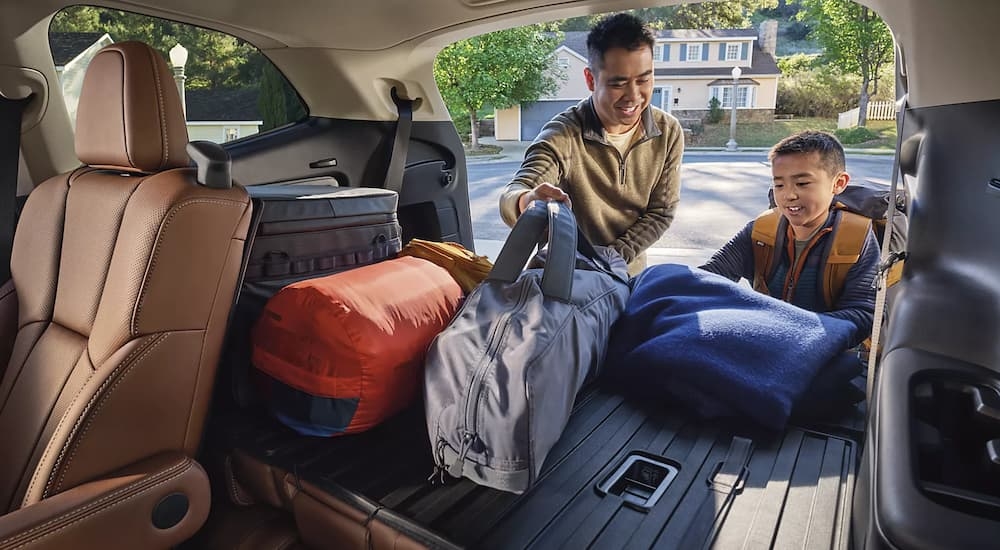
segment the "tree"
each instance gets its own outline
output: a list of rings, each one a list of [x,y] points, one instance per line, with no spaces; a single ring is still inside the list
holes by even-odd
[[[258,107],[263,123],[259,131],[266,131],[288,122],[285,98],[283,92],[282,77],[270,63],[265,63],[262,68],[263,71],[258,98]]]
[[[799,17],[814,20],[812,35],[825,47],[825,57],[828,62],[846,72],[860,75],[861,81],[858,104],[859,108],[858,125],[864,127],[867,121],[867,109],[870,96],[878,93],[879,76],[883,67],[894,60],[893,39],[887,26],[871,9],[848,0],[802,0],[803,9]]]
[[[471,148],[478,149],[478,111],[488,104],[500,109],[526,102],[533,101],[546,94],[554,92],[560,80],[566,78],[552,61],[555,49],[562,38],[561,33],[552,32],[544,25],[533,25],[490,33],[449,45],[438,54],[434,66],[434,74],[443,97],[450,111],[469,113],[471,128]]]
[[[60,11],[53,20],[51,27],[52,32],[107,32],[115,41],[138,40],[147,43],[167,58],[170,48],[179,43],[189,50],[189,58],[185,67],[186,85],[191,88],[244,86],[257,83],[248,81],[240,69],[255,50],[252,46],[230,35],[193,26],[138,14],[108,9],[83,6],[73,6]]]
[[[754,11],[767,8],[776,8],[779,0],[732,0],[725,2],[707,2],[631,10],[627,11],[647,22],[653,29],[698,29],[721,28],[745,28],[750,26],[750,16]],[[561,22],[559,28],[564,31],[588,31],[604,14],[567,19]]]

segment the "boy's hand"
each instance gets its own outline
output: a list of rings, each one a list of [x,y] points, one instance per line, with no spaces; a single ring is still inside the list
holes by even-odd
[[[540,184],[531,190],[520,195],[518,202],[518,213],[523,213],[534,200],[565,202],[571,209],[572,207],[569,195],[559,188],[547,182]]]

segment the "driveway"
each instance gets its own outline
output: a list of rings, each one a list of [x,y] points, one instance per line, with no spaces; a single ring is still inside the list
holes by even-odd
[[[767,192],[770,182],[770,169],[764,152],[725,154],[710,152],[690,152],[685,154],[682,166],[682,187],[681,200],[673,225],[649,252],[650,263],[674,262],[696,265],[706,260],[752,218],[768,207]],[[510,230],[500,219],[497,208],[498,197],[519,166],[521,161],[504,158],[499,160],[470,162],[468,168],[471,209],[477,251],[494,259]],[[854,180],[868,180],[888,185],[891,178],[893,156],[888,155],[847,154],[848,171]]]

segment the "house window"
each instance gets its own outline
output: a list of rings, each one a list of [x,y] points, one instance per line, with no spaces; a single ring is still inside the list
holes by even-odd
[[[565,70],[569,68],[569,58],[567,57],[559,57],[558,60],[558,65],[560,69],[564,69]]]
[[[653,48],[653,57],[654,61],[663,60],[663,49],[662,45],[655,45]]]
[[[699,44],[688,44],[687,49],[687,54],[686,61],[702,61],[702,55],[701,50],[702,46],[699,42]]]
[[[712,88],[711,96],[720,100],[721,108],[732,108],[732,96],[733,86],[716,86]],[[750,86],[739,86],[737,90],[737,108],[748,108],[752,106],[751,103],[752,94]]]
[[[225,132],[224,141],[227,142],[235,140],[239,138],[239,127],[226,127],[224,131]]]
[[[725,60],[730,61],[738,60],[740,55],[740,44],[726,44],[726,51]]]

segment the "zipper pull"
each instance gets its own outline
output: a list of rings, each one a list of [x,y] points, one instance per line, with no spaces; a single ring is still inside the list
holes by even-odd
[[[464,461],[476,436],[473,432],[466,432],[464,435],[459,455],[455,462],[448,468],[448,474],[456,478],[460,478],[464,469]]]
[[[435,464],[432,472],[426,480],[432,484],[438,482],[443,485],[445,482],[444,452],[446,441],[440,437],[436,445]]]
[[[435,465],[432,472],[428,477],[426,481],[433,485],[439,483],[443,485],[445,482],[445,469],[441,466]]]

